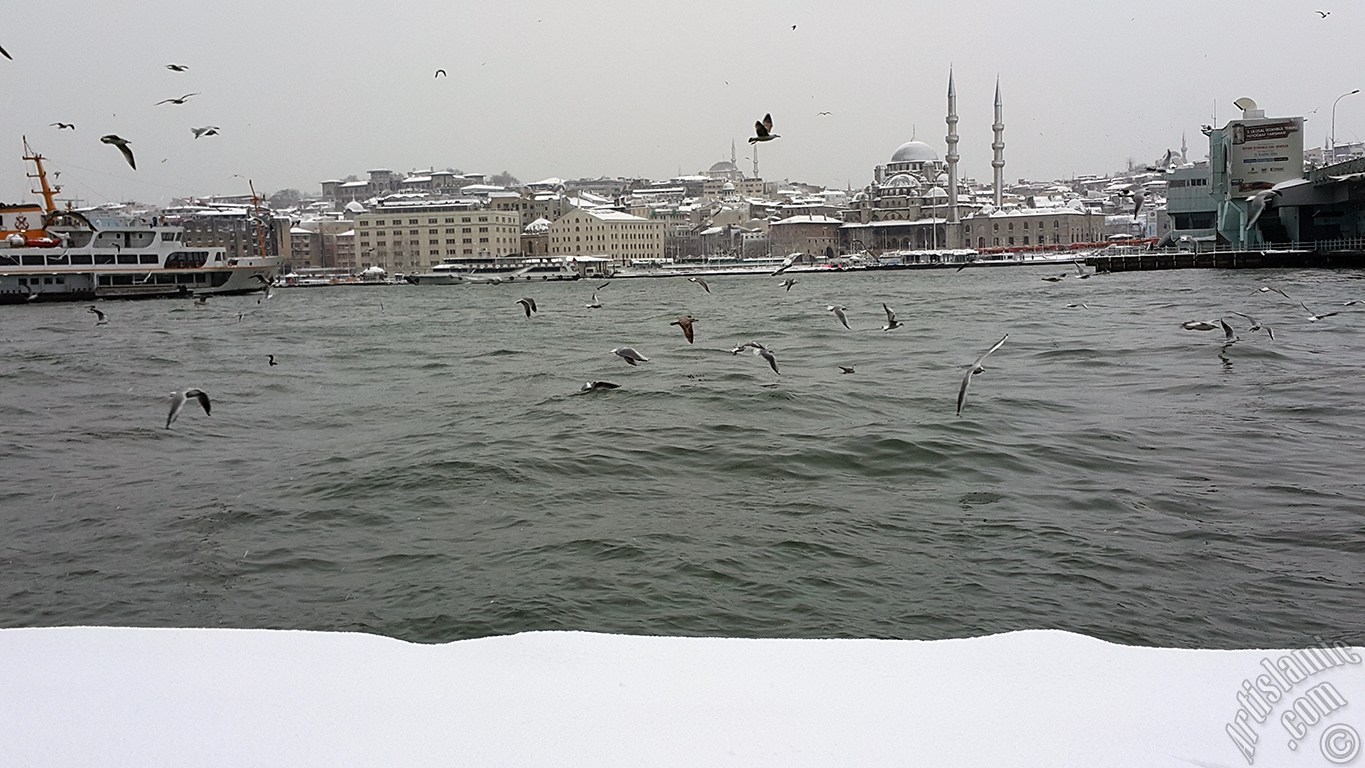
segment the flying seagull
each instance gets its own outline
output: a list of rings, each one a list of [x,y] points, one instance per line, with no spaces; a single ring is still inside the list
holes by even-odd
[[[756,135],[748,139],[749,143],[763,142],[772,140],[781,136],[771,133],[773,122],[770,114],[765,114],[763,120],[755,123],[755,129]]]
[[[966,371],[961,384],[957,400],[957,415],[960,415],[966,396],[969,384],[973,376],[984,371],[983,361],[991,354],[1002,346],[1008,337],[1008,333],[979,357],[975,361]]]
[[[817,113],[817,116],[828,116],[832,114],[831,112],[827,111],[822,111]]]
[[[737,350],[747,347],[753,348],[756,355],[760,356],[768,362],[774,373],[781,375],[774,355],[767,347],[757,342],[751,341],[737,347]]]
[[[1306,311],[1310,312],[1308,319],[1311,323],[1312,322],[1339,314],[1337,311],[1323,313],[1319,314],[1315,313],[1302,302],[1300,302],[1300,306]]]
[[[114,134],[111,134],[101,137],[100,142],[116,146],[120,151],[132,169],[136,170],[136,167],[133,153],[130,148],[127,140]]]
[[[183,72],[187,70],[189,66],[172,63],[165,65],[167,69],[172,71],[179,72]]]
[[[1278,191],[1270,189],[1258,192],[1246,199],[1248,203],[1248,220],[1246,226],[1248,230],[1254,226],[1264,212],[1271,199],[1279,195]]]
[[[1076,266],[1078,274],[1078,279],[1088,279],[1091,275],[1085,272],[1083,265],[1078,261],[1073,261],[1073,264]]]
[[[1225,334],[1225,342],[1224,349],[1240,340],[1235,334],[1232,328],[1224,321],[1220,318],[1219,323]]]
[[[711,293],[708,283],[704,279],[697,277],[690,277],[687,279],[691,282],[699,284],[707,293]]]
[[[268,354],[268,366],[274,366],[278,365],[273,354]]]
[[[610,282],[611,281],[608,281],[595,288],[599,291],[604,289],[609,286]]]
[[[1313,11],[1319,14],[1322,19],[1327,18],[1331,13],[1327,11],[1318,10]]]
[[[695,318],[690,315],[685,315],[670,323],[670,325],[678,325],[682,331],[689,344],[693,343],[693,325]]]
[[[649,359],[643,356],[631,347],[613,348],[611,352],[623,358],[629,364],[633,366],[640,362],[647,362]]]
[[[855,367],[839,366],[842,374],[850,374],[855,373]]]
[[[843,305],[827,305],[827,311],[831,311],[843,325],[847,329],[851,329],[846,319],[845,311],[847,308]]]
[[[260,282],[265,288],[265,298],[268,299],[272,297],[272,293],[271,289],[273,284],[270,280],[263,276],[258,274],[253,274],[251,278]]]
[[[774,276],[780,274],[793,266],[801,254],[798,251],[785,257],[782,263],[772,274]]]
[[[75,126],[74,124],[59,122],[55,122],[49,125],[57,127],[60,131],[60,129],[69,129],[74,130]]]
[[[194,138],[197,139],[203,136],[213,136],[218,135],[219,127],[215,126],[205,126],[203,127],[192,127],[191,130],[194,135]]]
[[[1259,286],[1256,291],[1261,293],[1270,292],[1274,292],[1282,296],[1287,299],[1292,300],[1282,289],[1271,286]]]
[[[156,103],[156,105],[166,104],[167,103],[179,105],[184,104],[187,100],[193,96],[200,95],[199,91],[198,92],[190,93],[178,98],[174,98],[166,99]]]
[[[604,391],[619,388],[621,385],[606,381],[587,381],[580,391],[584,392],[593,391]]]
[[[3,55],[6,59],[13,60],[11,55],[2,47],[0,47],[0,55]]]
[[[887,325],[882,328],[883,331],[888,331],[902,326],[903,324],[899,323],[893,310],[891,310],[883,301],[882,305],[887,316]]]
[[[187,401],[191,397],[196,398],[204,409],[205,413],[211,415],[211,404],[207,393],[197,388],[192,388],[172,393],[172,401],[165,428],[169,429],[170,425],[176,420]]]
[[[108,322],[106,314],[101,311],[92,305],[87,307],[88,312],[94,313],[97,317],[96,325],[102,325]]]
[[[1129,192],[1134,203],[1133,216],[1137,216],[1145,200],[1145,194],[1143,190],[1139,189]]]
[[[1089,308],[1086,303],[1082,302],[1083,303],[1068,303],[1065,308],[1080,308],[1087,309]]]
[[[533,312],[538,312],[534,299],[528,297],[519,298],[516,303],[523,307],[526,317],[530,318]]]
[[[600,308],[603,306],[598,299],[596,291],[593,291],[592,298],[590,303],[584,304],[585,308]]]
[[[792,278],[787,278],[780,284],[789,292],[791,288],[797,281]]]
[[[442,69],[435,69],[434,79],[436,77],[447,76],[446,70]]]
[[[1248,332],[1254,332],[1258,330],[1264,329],[1273,342],[1274,336],[1273,331],[1270,326],[1265,325],[1255,318],[1246,314],[1238,312],[1233,313],[1248,320],[1251,324]]]

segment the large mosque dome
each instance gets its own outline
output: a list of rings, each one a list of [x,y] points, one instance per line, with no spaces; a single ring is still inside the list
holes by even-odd
[[[907,162],[935,162],[939,160],[937,153],[926,143],[917,140],[913,140],[903,144],[895,150],[890,162],[894,163]]]
[[[739,170],[735,163],[723,160],[714,164],[710,167],[709,172],[715,174],[729,172],[735,172]]]

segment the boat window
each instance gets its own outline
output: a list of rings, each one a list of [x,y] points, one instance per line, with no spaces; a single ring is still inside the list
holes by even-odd
[[[115,264],[115,255],[106,253],[94,254],[94,263],[100,265]]]
[[[117,263],[122,264],[138,264],[138,256],[135,254],[119,254],[117,257]]]
[[[158,263],[158,257],[154,254],[143,254],[139,256],[139,263],[144,264],[154,264]]]
[[[43,265],[45,261],[44,257],[40,255],[25,255],[21,257],[23,265]]]
[[[79,254],[70,256],[70,260],[72,264],[82,264],[87,265],[92,264],[93,260],[91,254]]]
[[[166,242],[170,242],[174,241],[175,237],[175,233],[171,232],[162,232],[160,237],[161,241]]]

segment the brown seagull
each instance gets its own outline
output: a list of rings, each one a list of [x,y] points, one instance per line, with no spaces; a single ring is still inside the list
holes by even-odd
[[[676,325],[680,327],[689,344],[693,343],[694,334],[693,333],[693,325],[695,318],[690,315],[685,315],[670,323],[670,325]]]

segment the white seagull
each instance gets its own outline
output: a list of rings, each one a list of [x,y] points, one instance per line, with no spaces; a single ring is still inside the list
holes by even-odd
[[[1236,312],[1232,313],[1248,320],[1251,324],[1248,332],[1254,332],[1258,330],[1264,329],[1273,342],[1274,336],[1273,331],[1270,326],[1265,325],[1255,318],[1247,314]]]
[[[843,325],[847,329],[851,329],[846,319],[845,311],[847,308],[843,305],[827,305],[827,311],[831,311]]]
[[[983,364],[986,358],[1001,347],[1008,337],[1008,333],[974,361],[972,365],[968,367],[962,381],[957,400],[957,415],[960,415],[966,396],[969,384],[973,376],[985,371]]]
[[[777,134],[771,133],[773,123],[771,114],[765,114],[764,118],[760,121],[756,121],[755,126],[755,136],[749,138],[749,143],[753,144],[757,142],[765,142],[781,137]]]
[[[639,362],[646,362],[650,359],[638,353],[633,347],[612,348],[611,352],[623,358],[629,364],[634,366]]]
[[[600,308],[603,306],[600,302],[597,297],[597,293],[594,291],[592,295],[591,303],[584,304],[585,308]]]
[[[135,161],[133,153],[129,146],[129,142],[125,139],[115,134],[111,134],[100,137],[100,141],[117,147],[120,151],[132,169],[136,170]]]
[[[1300,302],[1300,306],[1309,313],[1308,321],[1312,322],[1339,314],[1337,311],[1328,312],[1319,314],[1315,313],[1302,302]]]
[[[96,325],[102,325],[108,322],[106,314],[101,311],[92,305],[87,307],[88,311],[95,314],[97,317]]]
[[[1272,198],[1277,196],[1281,193],[1272,189],[1259,191],[1245,200],[1248,202],[1248,220],[1246,226],[1248,230],[1255,226],[1261,216]]]
[[[171,405],[165,426],[167,430],[173,422],[177,419],[181,411],[190,397],[196,398],[206,413],[211,415],[211,405],[208,394],[198,388],[192,388],[173,393]]]
[[[882,305],[887,316],[887,325],[881,328],[884,331],[888,331],[902,326],[903,324],[899,323],[893,310],[891,310],[883,301]]]
[[[527,297],[519,298],[516,303],[522,306],[525,312],[526,317],[530,318],[533,312],[538,312],[534,299]]]
[[[781,284],[782,288],[783,287],[789,292],[791,288],[797,281],[792,278],[786,278]]]
[[[691,282],[698,284],[708,293],[710,293],[710,289],[708,283],[704,279],[697,277],[690,277],[687,279]]]

